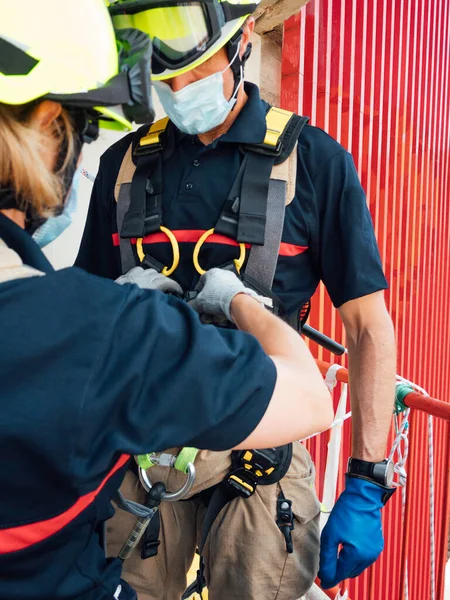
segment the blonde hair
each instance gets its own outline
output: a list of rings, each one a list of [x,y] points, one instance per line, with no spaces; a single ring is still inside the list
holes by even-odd
[[[54,213],[61,205],[63,201],[64,181],[64,173],[67,166],[73,160],[74,150],[74,135],[70,115],[64,109],[50,133],[44,133],[35,125],[30,117],[32,109],[37,105],[33,103],[25,106],[15,106],[0,104],[0,188],[11,189],[17,200],[19,210],[25,211],[30,208],[38,215],[47,217]],[[45,161],[46,150],[53,146],[57,152],[59,148],[67,148],[62,164],[58,164],[58,169],[56,173]]]

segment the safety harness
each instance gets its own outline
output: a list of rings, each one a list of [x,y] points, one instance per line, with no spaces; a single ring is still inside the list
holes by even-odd
[[[205,232],[197,242],[193,254],[193,263],[199,275],[204,273],[200,263],[201,247],[213,233],[225,235],[239,243],[240,257],[220,267],[235,271],[248,286],[274,301],[274,312],[282,314],[281,303],[271,290],[278,259],[286,207],[295,195],[298,138],[309,119],[272,106],[266,114],[267,131],[262,144],[241,144],[242,162],[215,227]],[[124,157],[115,186],[115,192],[122,272],[126,273],[138,264],[169,276],[177,269],[180,254],[177,241],[173,233],[163,225],[163,164],[175,150],[174,125],[166,118],[138,130]],[[187,598],[195,591],[200,593],[205,584],[202,552],[213,523],[222,509],[235,498],[250,498],[258,485],[272,485],[282,479],[289,468],[292,457],[292,443],[285,446],[263,450],[233,451],[232,456],[232,468],[221,483],[201,493],[202,498],[208,506],[204,522],[199,550],[201,560],[197,579],[182,597]],[[144,249],[143,238],[160,231],[167,235],[172,245],[173,265],[163,265]],[[287,552],[293,552],[291,534],[294,524],[290,501],[280,493],[277,504],[277,524],[285,539]],[[159,518],[156,514],[144,534],[141,558],[147,558],[156,555],[159,543]],[[183,448],[172,466],[184,472],[187,463],[195,460],[195,449]],[[138,457],[138,467],[145,469],[162,462],[152,454]],[[300,317],[296,312],[293,325],[298,328],[300,318],[305,319],[308,312],[304,309]],[[184,299],[189,300],[194,292],[187,291]]]
[[[200,250],[205,241],[214,233],[222,234],[237,241],[241,250],[239,258],[221,268],[234,268],[250,286],[271,296],[271,289],[276,267],[284,220],[285,206],[291,202],[295,194],[297,140],[308,119],[278,108],[271,107],[266,116],[267,131],[264,141],[259,144],[242,145],[243,161],[215,227],[204,233],[196,244],[193,255],[194,264],[199,274],[205,273],[200,264]],[[176,238],[163,224],[162,189],[162,164],[174,151],[174,125],[166,118],[152,124],[145,135],[142,127],[136,134],[135,142],[130,145],[124,158],[116,181],[115,192],[122,272],[125,273],[138,264],[170,276],[179,264],[179,250]],[[163,265],[143,249],[143,237],[160,231],[165,233],[171,242],[173,253],[173,262],[171,266]],[[246,244],[251,246],[247,257]]]

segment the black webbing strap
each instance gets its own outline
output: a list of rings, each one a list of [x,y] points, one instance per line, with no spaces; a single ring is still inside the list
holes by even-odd
[[[161,543],[159,539],[160,533],[160,527],[161,523],[160,516],[160,511],[158,510],[154,515],[147,526],[142,539],[141,558],[144,560],[156,556],[158,552],[158,548]]]
[[[270,179],[267,192],[265,242],[263,246],[253,245],[250,251],[244,275],[254,280],[267,289],[271,289],[278,261],[279,250],[283,231],[286,202],[291,199],[287,197],[287,182],[277,179]],[[296,156],[290,157],[297,141],[304,127],[308,123],[308,118],[293,115],[283,136],[282,153],[285,160],[296,160]],[[289,153],[286,157],[286,147]]]
[[[202,598],[201,592],[206,585],[206,581],[204,575],[204,568],[203,549],[210,531],[216,519],[224,507],[235,498],[240,497],[240,494],[224,482],[222,482],[215,487],[214,491],[210,497],[206,514],[203,522],[202,531],[202,535],[198,550],[200,557],[200,568],[197,572],[197,577],[182,595],[181,600],[189,599],[192,594],[197,593]]]
[[[247,155],[247,165],[245,169],[242,182],[241,197],[239,215],[237,241],[240,243],[248,243],[258,245],[264,245],[267,214],[267,205],[270,179],[275,157],[266,155],[258,154],[250,151]]]
[[[279,250],[282,236],[285,215],[286,193],[287,185],[285,181],[277,180],[270,180],[268,187],[268,193],[266,201],[266,218],[265,241],[264,245],[252,245],[246,267],[244,277],[248,277],[254,279],[267,289],[271,289],[278,261]]]
[[[162,157],[160,152],[150,153],[151,154],[140,155],[137,160],[137,167],[132,181],[130,195],[130,205],[128,210],[124,217],[120,232],[120,236],[124,238],[141,238],[147,235],[158,231],[162,223]]]
[[[116,217],[118,232],[122,231],[122,226],[124,218],[130,206],[130,197],[131,183],[121,183],[117,204]],[[136,266],[137,262],[131,241],[129,238],[122,238],[119,232],[120,253],[122,274],[125,274]]]
[[[199,553],[202,554],[207,538],[216,519],[224,507],[230,502],[236,498],[241,497],[238,492],[224,482],[222,482],[216,486],[213,493],[210,498],[206,514],[204,518],[202,529],[202,534],[199,546]]]
[[[243,159],[238,172],[218,220],[214,228],[215,233],[224,235],[233,239],[237,239],[238,229],[239,209],[242,185],[243,178],[247,163],[248,158],[246,153]]]

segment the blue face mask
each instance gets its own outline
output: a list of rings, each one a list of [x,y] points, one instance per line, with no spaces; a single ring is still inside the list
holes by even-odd
[[[42,248],[46,246],[52,242],[67,229],[72,222],[72,215],[76,212],[78,201],[78,189],[80,177],[80,169],[76,169],[71,188],[64,206],[63,212],[59,215],[54,217],[50,217],[40,226],[36,230],[32,236],[36,243]]]
[[[238,56],[239,46],[236,54],[231,62],[224,70],[190,84],[178,91],[174,92],[167,83],[159,81],[152,82],[166,114],[179,130],[190,135],[202,134],[212,130],[224,122],[236,103],[236,97],[243,80],[243,71],[241,66],[241,76],[240,81],[231,99],[227,100],[224,95],[222,74],[226,71]]]

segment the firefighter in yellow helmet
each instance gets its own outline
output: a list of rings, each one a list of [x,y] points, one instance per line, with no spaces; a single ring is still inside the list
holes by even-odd
[[[332,407],[317,368],[315,372],[316,407],[306,428],[300,411],[295,415],[298,426],[289,431],[277,424],[277,402],[284,406],[298,369],[305,369],[304,383],[311,387],[306,374],[316,365],[301,340],[293,339],[294,353],[284,353],[293,332],[261,306],[262,297],[248,291],[230,272],[227,281],[207,282],[210,309],[223,311],[246,331],[224,331],[202,325],[197,314],[182,300],[132,285],[119,285],[73,268],[55,271],[40,248],[54,239],[67,226],[76,201],[76,172],[83,143],[97,138],[99,125],[118,123],[118,127],[130,127],[129,119],[149,121],[153,118],[149,94],[151,45],[148,36],[136,30],[121,30],[116,37],[103,0],[0,0],[0,455],[0,516],[0,600],[136,600],[136,592],[121,577],[121,559],[105,557],[104,525],[114,512],[112,505],[131,456],[177,444],[221,450],[238,446],[247,438],[253,446],[281,443],[330,424]],[[130,505],[123,501],[121,505],[146,520],[154,514],[155,507]],[[254,379],[234,390],[239,375],[247,369]],[[300,407],[302,394],[296,391],[289,400]],[[123,105],[121,116],[111,107],[118,103]],[[281,340],[279,348],[269,342],[271,337]],[[325,407],[320,419],[315,418],[320,406]],[[199,363],[206,373],[191,368]],[[185,394],[190,386],[196,393]]]
[[[154,86],[167,117],[115,143],[102,158],[77,264],[90,272],[151,287],[163,286],[191,301],[205,319],[216,321],[196,295],[205,278],[217,276],[215,266],[238,274],[247,287],[260,291],[298,329],[303,308],[322,279],[343,320],[351,343],[350,356],[354,386],[355,444],[346,488],[325,529],[321,572],[326,588],[349,576],[356,576],[376,559],[383,546],[380,509],[391,493],[392,463],[382,460],[390,422],[395,364],[392,326],[382,298],[386,283],[363,190],[350,154],[324,132],[307,124],[307,119],[268,105],[260,96],[257,87],[244,81],[244,67],[249,55],[254,12],[259,3],[234,0],[189,5],[171,0],[156,8],[144,0],[118,1],[109,6],[116,27],[137,27],[152,36]],[[211,600],[296,600],[309,589],[319,569],[319,506],[314,488],[314,467],[304,446],[298,443],[259,452],[223,453],[200,452],[195,455],[196,483],[187,500],[161,506],[161,527],[153,520],[136,552],[125,563],[125,577],[136,587],[142,600],[171,600],[182,596],[187,573],[197,547],[202,555],[197,583],[192,589],[200,590],[206,580]],[[178,448],[141,462],[151,482],[164,481],[169,489],[177,489],[186,476],[177,469]],[[109,525],[109,552],[117,554],[134,522],[118,513]],[[144,502],[146,494],[137,474],[128,472],[123,489],[126,495]],[[374,347],[381,358],[376,364],[377,396],[363,366],[374,363]],[[362,412],[377,415],[375,428],[360,418]],[[345,545],[338,563],[339,543]],[[369,540],[360,534],[370,530]]]

